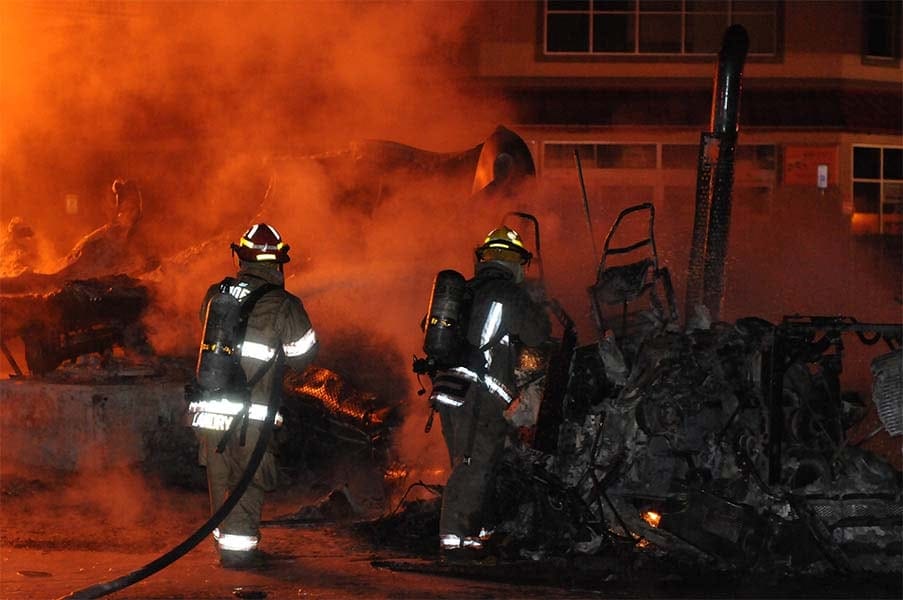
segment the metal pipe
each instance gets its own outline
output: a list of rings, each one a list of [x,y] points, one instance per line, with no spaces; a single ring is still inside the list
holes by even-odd
[[[736,136],[738,129],[739,103],[741,88],[742,72],[749,44],[749,38],[744,26],[734,23],[725,33],[719,55],[719,60],[713,93],[710,130],[717,135],[723,136],[728,135]]]
[[[578,149],[575,146],[574,151],[575,162],[577,169],[579,183],[581,188],[584,211],[587,223],[592,246],[594,263],[598,263],[599,257],[596,245],[588,201],[588,198],[583,173],[581,161]]]
[[[737,136],[742,71],[749,44],[748,34],[742,26],[735,24],[728,28],[724,35],[714,82],[709,133],[702,133],[698,161],[696,203],[690,260],[688,271],[685,310],[688,319],[693,317],[695,305],[704,304],[713,319],[719,319],[723,289],[723,276],[730,222],[734,153]]]
[[[728,244],[732,203],[732,192],[734,169],[734,154],[737,137],[742,71],[749,44],[749,37],[742,25],[732,25],[725,34],[721,52],[713,97],[713,105],[711,122],[713,131],[722,140],[714,170],[705,259],[703,290],[703,302],[714,320],[719,320],[724,288],[724,273]]]

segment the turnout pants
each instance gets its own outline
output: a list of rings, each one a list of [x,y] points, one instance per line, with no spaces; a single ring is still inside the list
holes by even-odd
[[[476,537],[485,524],[481,522],[483,507],[490,484],[496,460],[504,447],[508,426],[503,416],[505,405],[502,400],[477,386],[472,386],[463,406],[458,407],[440,404],[439,410],[443,434],[449,453],[452,470],[443,493],[440,520],[440,545],[452,549],[456,538],[463,541],[465,537]]]
[[[271,451],[267,450],[249,486],[237,504],[213,533],[219,551],[250,551],[255,549],[259,540],[259,527],[265,492],[275,489],[277,478],[275,458]],[[261,425],[251,422],[247,428],[245,442],[242,447],[238,431],[232,436],[222,453],[217,453],[216,448],[223,434],[219,431],[197,430],[200,439],[199,462],[206,466],[211,512],[219,509],[241,478],[259,437]]]

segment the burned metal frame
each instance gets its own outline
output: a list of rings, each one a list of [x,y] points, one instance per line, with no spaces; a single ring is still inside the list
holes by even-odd
[[[850,317],[809,316],[793,315],[784,317],[781,323],[775,328],[771,346],[763,355],[762,368],[763,391],[769,416],[769,434],[767,447],[768,461],[768,484],[773,485],[780,481],[785,420],[783,409],[784,387],[784,377],[791,365],[800,362],[820,364],[834,379],[839,375],[842,368],[843,334],[855,334],[863,344],[872,345],[884,340],[891,350],[898,349],[903,341],[903,324],[889,324],[861,323]],[[840,404],[839,389],[833,385],[831,402]],[[831,350],[835,353],[830,355],[825,353]]]
[[[609,230],[605,238],[594,284],[588,288],[593,314],[600,336],[604,336],[609,329],[615,330],[603,316],[603,305],[622,304],[621,329],[614,332],[619,339],[627,333],[627,308],[629,303],[649,290],[652,307],[658,311],[665,322],[677,321],[678,316],[670,274],[667,268],[660,267],[654,233],[655,208],[652,203],[642,203],[622,210]],[[632,214],[648,211],[648,236],[625,246],[612,246],[612,242],[619,227],[625,218]],[[616,266],[606,266],[610,256],[626,255],[646,247],[650,247],[650,255],[642,260]],[[664,298],[660,299],[656,287],[659,281],[662,285]],[[667,312],[662,301],[667,305]]]
[[[141,345],[144,333],[140,320],[149,303],[149,292],[146,286],[125,274],[100,278],[67,281],[56,291],[45,294],[13,294],[0,296],[0,304],[4,313],[4,325],[0,347],[18,376],[21,370],[6,346],[5,339],[20,337],[25,345],[25,360],[31,375],[45,375],[66,360],[94,352],[104,352],[116,344]]]

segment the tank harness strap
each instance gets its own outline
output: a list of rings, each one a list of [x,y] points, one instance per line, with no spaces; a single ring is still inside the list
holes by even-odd
[[[283,355],[284,351],[280,345],[275,354],[266,363],[262,364],[248,382],[247,387],[249,391],[256,385],[275,363],[278,358]],[[240,445],[244,446],[246,437],[246,433],[248,425],[250,408],[251,404],[249,398],[245,403],[242,412],[242,422],[240,436]],[[274,381],[273,384],[274,387],[282,383]]]
[[[245,401],[241,409],[233,418],[228,428],[221,437],[215,452],[221,454],[225,449],[234,432],[240,422],[244,423],[247,419],[250,403]]]
[[[228,429],[223,434],[217,446],[216,453],[222,453],[232,436],[239,423],[241,423],[240,440],[240,445],[244,446],[249,417],[249,413],[251,405],[249,398],[245,398],[242,408],[233,418]],[[282,354],[282,350],[280,347],[274,355],[258,368],[253,377],[248,381],[247,390],[252,389],[273,365]],[[273,385],[278,385],[275,381]]]

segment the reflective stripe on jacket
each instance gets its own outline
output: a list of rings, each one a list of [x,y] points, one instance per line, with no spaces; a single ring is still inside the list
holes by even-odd
[[[188,407],[188,412],[192,415],[191,426],[203,429],[218,431],[224,431],[228,430],[234,416],[238,414],[245,404],[225,398],[217,400],[200,400],[191,402]],[[248,419],[254,421],[264,421],[267,413],[267,405],[254,403],[249,406]],[[283,419],[282,415],[277,411],[274,417],[274,423],[277,427],[281,426]]]
[[[485,369],[485,380],[494,393],[504,399],[506,395],[495,390],[505,390],[508,395],[517,388],[513,373],[517,363],[517,345],[538,346],[548,339],[551,331],[551,324],[544,308],[532,300],[523,286],[515,282],[511,271],[494,261],[479,264],[475,277],[467,283],[473,291],[473,301],[468,324],[467,339],[472,346],[482,350],[474,359],[484,361],[484,365],[469,364],[470,370],[479,372]]]
[[[281,288],[267,292],[259,299],[251,312],[241,349],[241,365],[248,379],[252,378],[260,367],[280,349],[284,357],[270,368],[251,390],[250,400],[253,404],[269,404],[273,385],[280,385],[284,365],[300,372],[313,362],[318,350],[318,344],[316,334],[300,299],[284,289],[284,278],[282,272],[266,264],[243,263],[237,275],[238,283],[244,283],[247,293],[267,283],[274,284]],[[214,284],[209,289],[201,305],[200,317],[202,324],[207,304],[211,297],[219,292],[219,284]]]

